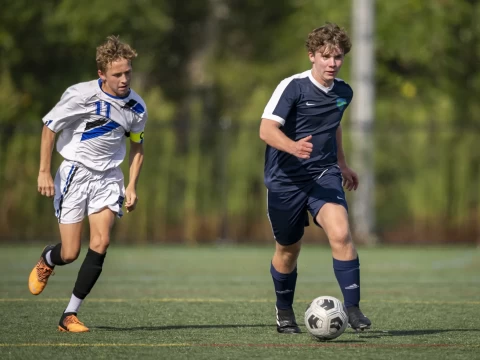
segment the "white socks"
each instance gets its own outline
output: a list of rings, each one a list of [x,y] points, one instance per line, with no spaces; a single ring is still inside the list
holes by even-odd
[[[79,309],[83,301],[83,299],[80,299],[76,297],[76,296],[72,294],[70,301],[67,307],[64,312],[64,313],[68,313],[72,312],[74,313],[78,313],[78,309]]]
[[[45,258],[47,263],[50,267],[54,267],[54,264],[52,263],[51,256],[51,250],[46,253]]]

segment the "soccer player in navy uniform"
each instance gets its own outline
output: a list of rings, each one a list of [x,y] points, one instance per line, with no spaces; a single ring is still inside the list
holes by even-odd
[[[130,88],[132,73],[132,60],[138,55],[129,45],[122,42],[115,36],[109,36],[104,44],[98,46],[96,57],[99,79],[73,85],[66,90],[59,101],[43,119],[38,190],[43,196],[54,197],[55,214],[58,219],[61,242],[44,248],[40,258],[30,274],[28,284],[31,294],[39,295],[44,289],[55,267],[72,263],[79,255],[81,243],[82,221],[88,216],[90,227],[89,249],[79,271],[70,300],[59,321],[59,331],[85,332],[90,330],[76,317],[80,307],[101,274],[110,240],[110,233],[116,217],[121,217],[124,199],[127,212],[135,210],[137,202],[136,187],[143,161],[143,137],[147,116],[146,105],[140,96]],[[57,150],[64,159],[53,180],[51,174],[51,156],[57,132],[58,133]],[[120,167],[126,155],[126,138],[130,138],[129,171],[129,183],[125,189],[124,176]]]
[[[353,92],[349,85],[336,77],[343,64],[345,55],[351,50],[351,42],[345,31],[336,24],[328,23],[314,30],[308,36],[306,43],[311,69],[283,80],[276,88],[263,113],[260,128],[260,138],[266,142],[264,181],[268,191],[268,215],[276,242],[276,249],[270,266],[276,295],[277,332],[282,333],[300,333],[292,307],[297,276],[297,261],[301,247],[301,239],[308,224],[308,211],[316,225],[321,226],[327,235],[332,251],[334,272],[344,297],[344,303],[348,311],[350,326],[356,330],[369,329],[371,321],[360,311],[360,280],[359,259],[350,232],[348,218],[348,208],[343,187],[349,190],[356,190],[359,183],[358,176],[347,164],[342,145],[342,128],[340,123],[344,112],[352,100]]]

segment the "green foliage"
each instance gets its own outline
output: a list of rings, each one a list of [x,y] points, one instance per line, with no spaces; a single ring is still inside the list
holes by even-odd
[[[262,175],[264,144],[257,138],[260,116],[275,87],[284,78],[309,68],[304,42],[307,33],[327,21],[339,23],[351,33],[351,1],[339,0],[334,4],[313,0],[290,0],[270,4],[254,0],[202,0],[189,2],[144,0],[126,1],[93,0],[87,4],[71,0],[34,2],[6,0],[2,5],[0,20],[0,183],[4,190],[1,195],[0,224],[3,238],[53,236],[52,203],[36,194],[41,118],[55,104],[66,86],[96,77],[95,48],[108,35],[115,34],[131,44],[140,54],[134,63],[134,88],[146,99],[150,117],[146,133],[146,159],[139,185],[140,204],[135,212],[126,216],[116,227],[116,236],[121,242],[187,240],[191,243],[221,237],[270,240]],[[476,97],[480,90],[480,74],[477,70],[480,54],[480,2],[472,0],[403,0],[376,2],[376,83],[375,160],[377,228],[386,240],[407,240],[428,235],[442,241],[452,235],[468,239],[479,237],[480,191],[479,103]],[[345,146],[348,154],[351,149],[349,119],[347,115],[344,119]],[[349,54],[340,77],[348,81],[350,76]],[[309,232],[306,237],[318,237],[317,233]],[[61,160],[55,154],[55,167]],[[121,167],[128,174],[126,161]]]

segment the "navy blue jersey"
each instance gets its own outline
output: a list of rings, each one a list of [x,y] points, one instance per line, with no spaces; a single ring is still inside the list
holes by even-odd
[[[267,145],[265,156],[264,181],[268,189],[274,191],[287,191],[305,187],[318,177],[324,169],[337,164],[337,154],[336,133],[345,110],[352,100],[353,92],[350,86],[340,79],[335,79],[331,87],[327,88],[314,79],[309,70],[283,80],[275,90],[263,113],[262,118],[277,121],[282,125],[280,129],[291,139],[295,141],[312,134],[313,150],[309,159],[301,159]]]

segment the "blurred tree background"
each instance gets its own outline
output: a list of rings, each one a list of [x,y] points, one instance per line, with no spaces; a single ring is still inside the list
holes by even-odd
[[[142,95],[148,106],[149,118],[145,136],[146,158],[138,189],[140,201],[136,211],[116,223],[114,241],[129,243],[170,242],[196,243],[217,241],[272,242],[272,236],[267,217],[263,175],[264,145],[257,136],[262,111],[279,80],[310,68],[303,41],[310,30],[330,21],[350,29],[352,0],[338,0],[334,3],[316,0],[261,1],[257,0],[205,0],[185,1],[163,0],[92,0],[87,3],[70,0],[46,0],[39,2],[20,0],[3,0],[0,19],[0,241],[31,241],[59,237],[51,200],[41,197],[36,190],[42,116],[52,108],[69,85],[96,78],[95,49],[110,34],[118,35],[136,49],[139,55],[134,64],[133,88]],[[480,104],[476,98],[480,90],[480,74],[477,70],[480,58],[480,0],[376,0],[376,66],[375,167],[376,231],[381,242],[477,242],[480,238]],[[306,232],[305,241],[325,242],[322,230],[312,227]],[[348,111],[343,121],[347,155],[351,147]],[[339,77],[350,81],[349,56]],[[56,153],[53,173],[61,160]]]

